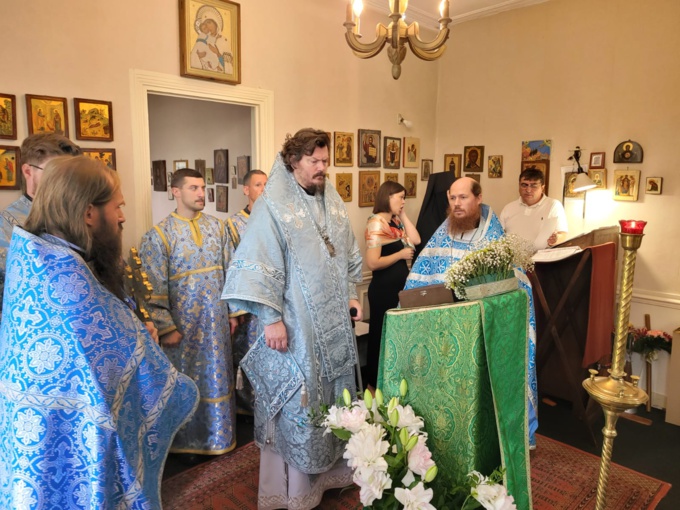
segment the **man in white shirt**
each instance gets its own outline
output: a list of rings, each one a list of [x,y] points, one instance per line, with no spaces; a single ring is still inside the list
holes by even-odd
[[[519,188],[520,198],[506,205],[500,214],[500,220],[505,232],[514,234],[533,242],[536,250],[548,248],[565,240],[568,232],[568,225],[564,208],[560,202],[545,195],[544,177],[543,172],[535,168],[528,168],[521,172],[519,179]]]

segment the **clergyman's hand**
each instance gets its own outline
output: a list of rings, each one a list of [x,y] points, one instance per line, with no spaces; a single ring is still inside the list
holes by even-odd
[[[282,321],[279,321],[264,327],[265,339],[268,347],[283,352],[287,351],[287,334],[285,326]]]
[[[352,308],[356,309],[356,314],[351,317],[354,322],[358,322],[363,320],[363,310],[359,301],[355,299],[350,299],[349,302],[349,308],[352,309]]]
[[[174,330],[160,337],[160,342],[161,346],[168,347],[177,347],[180,343],[183,337],[183,336],[178,330]]]
[[[230,335],[233,336],[237,327],[238,327],[239,323],[238,318],[234,317],[230,318],[229,317],[230,331]]]
[[[158,344],[159,342],[158,331],[153,322],[152,321],[148,321],[143,323],[154,341]]]

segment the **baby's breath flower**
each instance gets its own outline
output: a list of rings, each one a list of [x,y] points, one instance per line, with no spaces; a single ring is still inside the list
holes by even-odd
[[[533,262],[531,258],[533,247],[530,242],[516,235],[509,234],[493,241],[485,240],[471,244],[472,251],[462,258],[451,265],[447,271],[445,281],[448,288],[452,289],[459,299],[467,299],[466,288],[472,281],[481,283],[500,280],[513,277],[515,267],[527,271],[533,270]]]

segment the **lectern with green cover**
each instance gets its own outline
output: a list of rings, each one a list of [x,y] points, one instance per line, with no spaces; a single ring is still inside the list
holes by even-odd
[[[409,401],[416,413],[424,418],[428,436],[428,444],[439,467],[440,475],[456,485],[461,483],[472,469],[487,475],[502,464],[506,469],[506,486],[519,508],[531,509],[531,497],[529,470],[527,408],[527,378],[528,298],[524,291],[518,290],[476,301],[447,305],[388,311],[385,317],[378,384],[387,395],[398,394],[401,378],[407,379],[409,386]]]

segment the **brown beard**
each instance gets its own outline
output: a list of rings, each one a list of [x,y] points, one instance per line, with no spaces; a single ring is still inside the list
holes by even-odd
[[[478,209],[474,215],[462,218],[453,217],[453,210],[450,210],[448,217],[449,223],[448,227],[449,235],[453,237],[455,234],[459,234],[473,229],[478,226],[480,218],[480,213]]]
[[[98,227],[93,233],[92,239],[91,258],[91,266],[97,278],[104,286],[108,290],[121,300],[125,301],[124,282],[124,265],[122,257],[122,225],[115,227],[115,230],[102,223]]]

